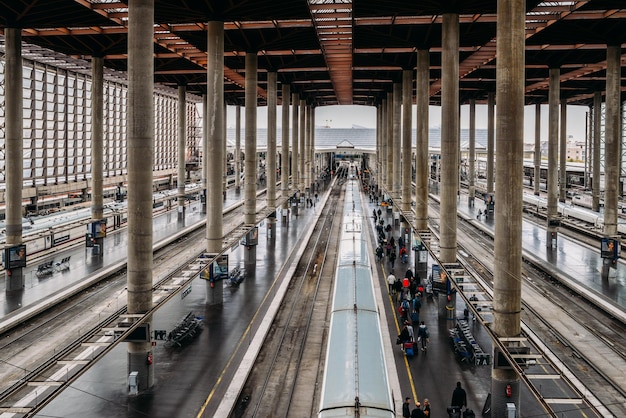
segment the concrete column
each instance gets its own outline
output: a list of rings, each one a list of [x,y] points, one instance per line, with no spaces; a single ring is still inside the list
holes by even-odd
[[[310,182],[311,186],[315,183],[317,176],[315,160],[316,153],[315,155],[315,107],[311,105],[309,109],[310,115],[310,122],[309,126],[310,130],[309,138],[310,144],[309,143],[310,152],[310,156],[309,160],[310,166]]]
[[[401,176],[401,164],[402,140],[401,133],[402,111],[402,83],[394,83],[393,86],[393,166],[393,173],[392,196],[393,196],[395,209],[401,209],[401,204],[400,202],[402,181]]]
[[[415,230],[423,231],[428,229],[428,193],[429,171],[428,139],[429,129],[429,50],[417,50],[416,95],[416,206],[415,208],[416,220]]]
[[[382,126],[382,106],[379,104],[376,108],[376,139],[375,170],[375,181],[377,185],[381,185],[381,166],[382,144],[381,138]]]
[[[305,180],[306,182],[305,174],[306,170],[305,163],[306,148],[305,144],[306,126],[306,102],[304,99],[300,99],[299,104],[299,155],[298,163],[299,173],[298,177],[299,179],[299,188],[303,193],[305,190]]]
[[[104,61],[103,57],[93,57],[91,61],[92,67],[92,87],[91,96],[92,118],[92,143],[91,148],[92,172],[92,192],[91,213],[92,219],[97,220],[103,219],[103,65]]]
[[[493,288],[494,320],[493,329],[498,337],[516,337],[520,335],[521,289],[523,177],[524,125],[525,34],[525,0],[498,0],[497,31],[497,53],[498,58],[496,66],[497,118],[496,198],[495,202],[494,265]],[[506,417],[506,402],[515,402],[518,417],[520,408],[520,378],[514,369],[493,368],[492,373],[492,409],[494,417]],[[510,383],[513,394],[510,398],[506,398],[506,387]]]
[[[235,149],[234,153],[235,165],[235,189],[238,194],[241,188],[241,106],[236,104],[235,109]]]
[[[389,150],[387,133],[387,128],[388,122],[387,113],[388,109],[387,102],[388,101],[386,98],[382,100],[381,109],[381,132],[380,136],[381,144],[381,168],[380,177],[381,179],[379,183],[381,193],[384,192],[387,186],[387,155]]]
[[[257,56],[256,52],[247,52],[245,60],[245,164],[245,187],[244,222],[252,225],[256,223],[256,185],[257,169],[256,152],[257,110]]]
[[[302,158],[303,162],[303,169],[302,176],[303,190],[310,189],[310,122],[310,106],[306,105],[306,101],[303,109],[304,133]]]
[[[602,93],[599,91],[594,92],[593,109],[593,144],[592,187],[592,209],[597,212],[599,212],[600,206],[600,179],[601,175],[600,158],[601,136],[601,129]]]
[[[560,114],[560,141],[559,164],[559,201],[565,202],[566,198],[566,194],[567,178],[566,174],[567,138],[567,104],[565,99],[561,99]]]
[[[299,97],[298,93],[293,92],[292,95],[292,102],[293,106],[292,117],[292,158],[291,156],[292,165],[291,169],[292,175],[292,179],[291,183],[294,190],[299,188],[299,142],[298,138],[299,132],[298,124],[299,120],[298,112],[299,114]]]
[[[154,60],[153,56],[154,16],[154,0],[136,0],[129,3],[128,54],[128,114],[127,121],[128,143],[128,247],[127,266],[128,314],[145,313],[152,309],[153,237],[153,219],[152,215],[153,195],[152,187],[153,181],[152,163],[154,159]],[[138,388],[140,392],[153,386],[153,365],[146,362],[151,350],[150,342],[129,342],[127,346],[128,354],[128,372],[139,371]]]
[[[222,167],[221,162],[225,159],[223,143],[225,126],[223,117],[224,111],[224,27],[223,22],[211,21],[207,25],[207,32],[208,41],[207,54],[208,61],[207,70],[207,93],[208,101],[206,118],[210,121],[208,129],[207,152],[204,159],[207,175],[207,251],[212,254],[220,252],[222,248],[223,230],[223,200],[221,183],[222,177]],[[222,304],[222,286],[216,286],[208,291],[210,299],[209,304]]]
[[[394,178],[393,171],[393,159],[395,151],[394,147],[395,143],[393,134],[394,114],[394,94],[393,91],[388,93],[387,108],[386,118],[387,122],[386,128],[387,144],[387,159],[386,182],[386,186],[385,188],[388,194],[393,197],[393,182]]]
[[[207,214],[207,166],[206,162],[208,159],[208,112],[207,95],[203,93],[202,100],[203,123],[202,138],[202,159],[201,163],[202,167],[202,198],[201,196],[202,204],[202,214]]]
[[[228,107],[226,102],[224,100],[223,105],[224,110],[223,111],[223,142],[222,140],[223,148],[223,155],[224,157],[222,161],[222,190],[223,200],[226,201],[227,195],[227,169],[228,165],[227,156],[227,113]]]
[[[178,141],[177,145],[178,151],[177,190],[178,214],[178,220],[184,222],[185,214],[185,186],[186,164],[186,86],[182,85],[178,85]]]
[[[267,189],[267,204],[268,208],[276,208],[276,158],[277,104],[277,72],[267,72],[268,87],[267,100],[267,115],[268,119],[267,140],[267,154],[266,167]]]
[[[441,154],[441,213],[440,236],[440,258],[442,262],[447,263],[455,262],[457,242],[456,236],[457,222],[457,202],[459,167],[459,92],[458,88],[459,72],[459,15],[452,13],[444,13],[443,17],[442,64],[442,86],[441,91],[442,105]]]
[[[540,188],[541,180],[540,176],[541,172],[541,104],[537,103],[535,106],[535,137],[534,160],[534,173],[533,177],[534,185],[534,194],[539,196],[540,192]]]
[[[474,97],[469,102],[469,146],[468,169],[469,194],[468,199],[469,206],[474,206],[475,192],[475,161],[476,157],[475,152],[476,118],[475,104],[476,105]]]
[[[620,45],[607,45],[606,87],[605,120],[605,176],[604,199],[604,233],[606,237],[617,237],[617,212],[618,196],[620,192],[619,182],[620,178],[621,130],[622,122],[620,102],[620,88],[621,68],[620,64],[621,50]]]
[[[548,132],[548,156],[547,189],[548,193],[547,202],[547,248],[556,248],[558,227],[558,164],[558,143],[559,121],[560,72],[559,68],[550,68],[549,73],[549,109]]]
[[[5,123],[6,133],[5,146],[6,190],[6,242],[7,246],[22,244],[22,201],[23,179],[23,106],[22,73],[23,75],[21,48],[21,28],[5,28],[5,97]],[[21,267],[5,270],[6,284],[6,292],[21,291],[24,287],[24,279]]]
[[[412,103],[413,75],[412,70],[403,70],[402,97],[402,164],[401,166],[402,170],[401,179],[402,191],[401,195],[402,205],[402,211],[411,211],[412,168]],[[408,242],[406,247],[409,248]]]
[[[488,129],[487,152],[486,179],[487,177],[487,192],[491,194],[494,193],[494,150],[495,138],[494,140],[495,132],[495,92],[488,92]]]
[[[289,138],[290,90],[290,85],[286,84],[282,84],[282,133],[281,152],[282,156],[281,161],[281,188],[283,197],[289,197],[289,167],[290,157]],[[283,205],[283,209],[287,209],[287,201]]]

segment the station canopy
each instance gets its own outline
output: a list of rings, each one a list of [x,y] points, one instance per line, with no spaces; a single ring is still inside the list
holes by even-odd
[[[187,0],[155,0],[154,42],[155,84],[173,88],[185,84],[189,93],[200,95],[206,92],[207,42],[207,21],[224,21],[225,91],[227,104],[244,104],[245,55],[248,51],[258,54],[259,104],[265,104],[267,71],[277,71],[279,83],[286,83],[310,105],[318,106],[343,104],[378,105],[395,82],[401,82],[402,70],[416,68],[418,48],[430,51],[430,103],[440,105],[442,34],[442,14],[457,13],[460,21],[459,82],[461,105],[474,98],[478,104],[486,102],[488,92],[495,92],[497,1],[493,0]],[[626,47],[626,2],[622,0],[544,1],[526,0],[526,104],[547,103],[549,68],[560,68],[560,96],[570,104],[590,105],[595,91],[605,91],[607,44]],[[21,28],[24,58],[88,72],[90,57],[103,56],[107,76],[123,78],[127,68],[128,2],[111,0],[0,0],[0,31],[7,27]],[[621,80],[622,102],[626,100],[626,54],[622,51]],[[0,52],[4,47],[4,36],[0,40]]]

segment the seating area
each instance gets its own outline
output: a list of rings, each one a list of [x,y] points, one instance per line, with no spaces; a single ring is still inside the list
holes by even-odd
[[[180,347],[191,342],[202,330],[202,320],[195,316],[193,312],[189,312],[176,326],[168,335],[166,343],[167,346],[175,346]]]
[[[455,328],[449,330],[449,334],[452,347],[458,359],[461,363],[465,363],[479,365],[489,365],[491,362],[491,355],[483,350],[474,338],[467,320],[459,319],[456,322]]]
[[[54,265],[55,267],[55,271],[61,271],[66,270],[70,268],[70,260],[71,256],[67,256],[69,257],[64,257],[60,262],[56,262]]]
[[[50,275],[54,272],[53,265],[54,261],[49,261],[38,265],[37,269],[35,273],[37,277],[44,277]]]
[[[49,276],[56,272],[64,271],[70,269],[70,262],[71,256],[68,256],[61,259],[61,261],[56,262],[53,260],[38,265],[35,274],[37,277],[41,278]]]

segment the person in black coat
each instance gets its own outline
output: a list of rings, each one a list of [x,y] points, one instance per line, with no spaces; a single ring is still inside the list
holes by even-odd
[[[402,407],[402,417],[405,418],[411,418],[410,403],[411,398],[410,397],[406,397]]]
[[[411,418],[424,418],[425,416],[423,411],[419,402],[416,402],[416,408],[414,409],[413,410],[411,414]]]
[[[461,382],[457,382],[456,387],[453,392],[451,403],[451,406],[454,406],[459,408],[460,409],[467,406],[467,403],[466,392],[461,386]]]

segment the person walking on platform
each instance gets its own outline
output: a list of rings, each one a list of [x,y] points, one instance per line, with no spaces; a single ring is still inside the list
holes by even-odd
[[[402,281],[398,278],[396,278],[396,280],[394,284],[394,293],[396,303],[398,299],[398,294],[399,296],[402,292]]]
[[[400,254],[401,262],[404,264],[406,264],[408,260],[407,251],[405,247],[403,246],[404,247],[400,247],[399,256]]]
[[[406,397],[402,407],[402,417],[405,418],[411,418],[410,403],[411,398],[410,397]]]
[[[384,255],[384,251],[381,244],[376,249],[376,258],[377,262],[383,261],[382,260]]]
[[[414,331],[413,327],[410,323],[409,321],[405,321],[405,325],[409,334],[409,338],[408,342],[415,342]]]
[[[391,296],[392,295],[395,294],[395,290],[394,286],[396,281],[396,278],[394,274],[393,275],[393,270],[391,270],[389,275],[387,276],[387,280],[389,288],[389,292]]]
[[[381,214],[382,216],[382,214],[380,207],[377,211],[378,218],[381,218],[382,221]]]
[[[427,350],[427,345],[429,341],[429,331],[424,322],[425,321],[421,321],[419,326],[417,336],[418,334],[418,341],[421,342],[421,348],[422,352]]]
[[[451,406],[460,409],[467,407],[467,400],[466,391],[461,387],[461,383],[462,382],[458,381],[452,395]]]
[[[396,256],[395,248],[392,248],[391,252],[389,256],[389,260],[391,268],[393,269],[395,264]]]

